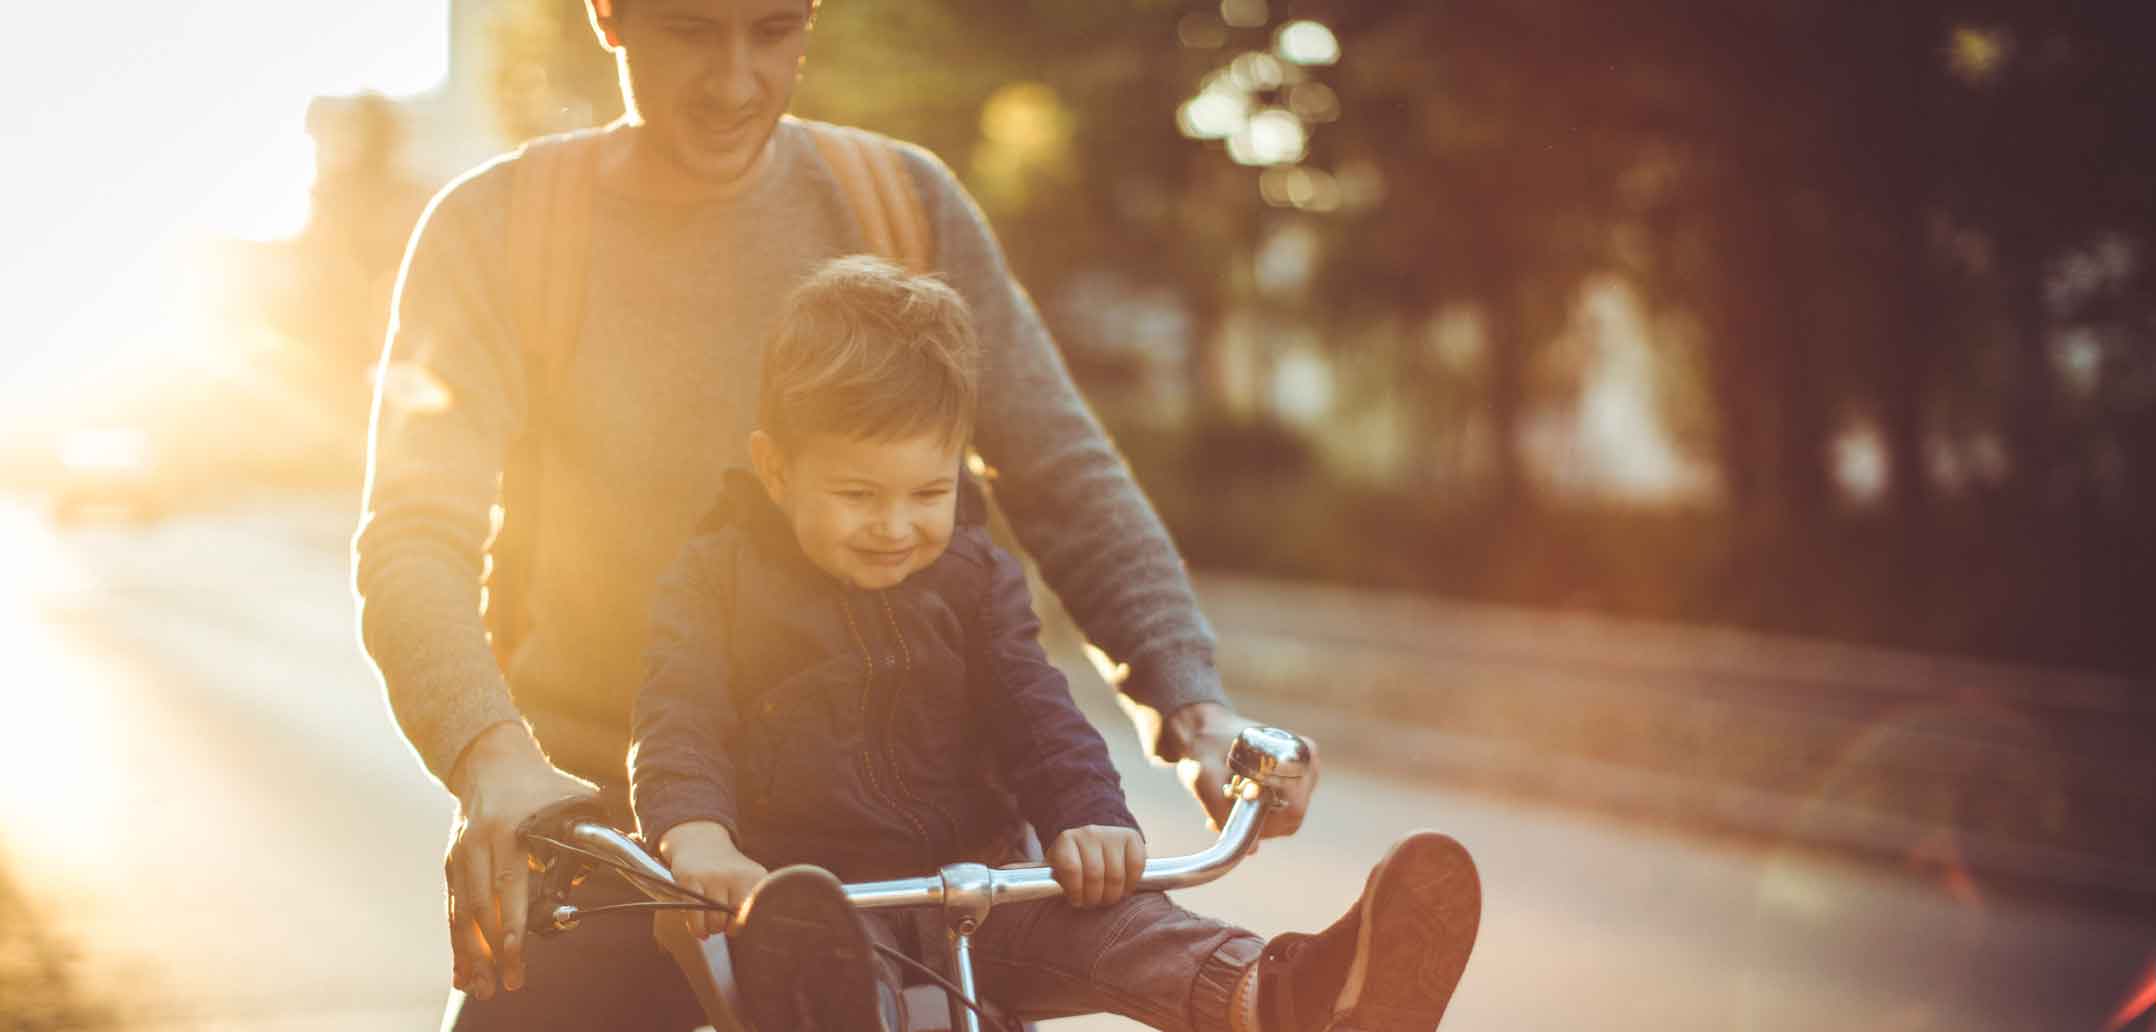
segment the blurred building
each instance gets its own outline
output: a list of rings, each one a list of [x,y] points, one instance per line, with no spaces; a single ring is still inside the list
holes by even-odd
[[[439,184],[505,150],[509,144],[498,127],[488,96],[497,68],[492,28],[501,11],[511,6],[506,0],[450,0],[449,73],[440,87],[399,102],[407,132],[406,164],[413,177],[428,184]]]

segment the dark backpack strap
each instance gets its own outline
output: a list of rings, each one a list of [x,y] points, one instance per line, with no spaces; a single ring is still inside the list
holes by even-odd
[[[536,559],[545,446],[564,387],[562,375],[574,353],[587,285],[591,221],[601,137],[599,131],[584,131],[533,140],[512,163],[506,252],[512,325],[523,355],[527,408],[522,434],[508,446],[500,492],[502,522],[491,549],[491,567],[487,582],[487,623],[497,661],[504,668],[530,624],[526,595]]]

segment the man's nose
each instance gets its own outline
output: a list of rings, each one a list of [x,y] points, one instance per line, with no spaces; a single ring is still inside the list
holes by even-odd
[[[756,99],[758,90],[745,33],[730,33],[724,41],[716,45],[707,62],[702,84],[704,92],[711,102],[725,111],[737,113],[751,106]]]

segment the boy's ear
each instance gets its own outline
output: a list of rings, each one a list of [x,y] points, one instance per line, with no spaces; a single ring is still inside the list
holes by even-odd
[[[762,429],[752,431],[750,438],[751,461],[756,475],[774,504],[784,506],[786,489],[786,456],[776,439]]]

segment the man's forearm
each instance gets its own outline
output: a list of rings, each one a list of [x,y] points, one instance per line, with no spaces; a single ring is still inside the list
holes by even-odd
[[[502,260],[498,229],[505,178],[497,174],[460,181],[435,199],[416,231],[399,278],[370,434],[364,517],[353,542],[354,588],[360,602],[362,639],[383,678],[388,700],[401,728],[430,772],[447,783],[464,751],[489,727],[521,720],[489,644],[480,611],[481,572],[507,443],[521,431],[524,409],[521,357],[499,315],[490,271]]]

